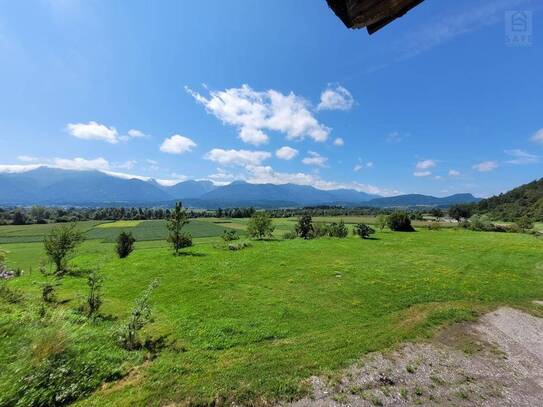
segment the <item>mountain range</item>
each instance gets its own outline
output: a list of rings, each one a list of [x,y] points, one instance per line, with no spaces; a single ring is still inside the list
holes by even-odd
[[[254,206],[270,208],[275,207],[293,207],[323,205],[368,206],[386,207],[445,206],[457,203],[477,202],[477,198],[470,194],[459,194],[444,198],[422,195],[402,195],[394,197],[382,197],[350,189],[322,190],[310,186],[291,184],[253,184],[242,181],[235,181],[225,186],[217,186],[209,181],[183,181],[171,186],[162,185],[153,179],[143,180],[135,178],[127,179],[114,176],[98,171],[79,171],[45,167],[18,173],[0,173],[0,205],[30,205],[34,204],[49,205],[99,206],[114,205],[134,206],[167,205],[176,200],[183,200],[184,206],[205,208]]]

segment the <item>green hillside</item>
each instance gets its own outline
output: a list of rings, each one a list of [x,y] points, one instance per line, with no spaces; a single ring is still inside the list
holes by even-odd
[[[543,221],[543,178],[516,188],[506,193],[483,200],[478,205],[478,210],[489,214],[493,219],[507,221],[514,221],[523,216],[528,216],[534,221]]]

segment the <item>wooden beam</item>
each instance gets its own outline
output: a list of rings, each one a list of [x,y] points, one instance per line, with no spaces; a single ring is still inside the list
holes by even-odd
[[[362,28],[366,27],[369,33],[372,34],[391,22],[397,18],[401,17],[411,9],[421,3],[424,0],[327,0],[328,4],[334,12],[343,22],[349,28]]]

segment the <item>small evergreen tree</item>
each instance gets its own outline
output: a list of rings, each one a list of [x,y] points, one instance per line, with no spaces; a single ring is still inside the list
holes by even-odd
[[[251,217],[249,221],[247,226],[247,230],[250,236],[257,239],[261,239],[273,236],[274,227],[272,224],[272,220],[268,213],[264,212],[255,212]]]
[[[313,237],[314,231],[313,227],[312,218],[309,214],[303,214],[298,220],[298,222],[295,227],[296,234],[300,237],[304,239],[309,239]]]
[[[54,227],[49,234],[44,237],[44,247],[46,253],[56,267],[56,273],[59,277],[63,275],[66,270],[66,264],[69,256],[73,254],[75,250],[84,240],[83,234],[76,227],[76,223],[71,223],[71,224]]]
[[[122,231],[119,235],[117,239],[116,247],[116,251],[119,257],[120,258],[124,258],[128,256],[133,250],[133,246],[135,239],[131,232],[126,232]]]
[[[192,246],[192,238],[190,234],[185,232],[182,230],[185,225],[189,223],[188,217],[185,210],[182,207],[181,202],[176,202],[175,208],[171,213],[169,221],[168,219],[167,227],[169,232],[168,239],[176,256],[179,255],[179,250],[182,248]]]

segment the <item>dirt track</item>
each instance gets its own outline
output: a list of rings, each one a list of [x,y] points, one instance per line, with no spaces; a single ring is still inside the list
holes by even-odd
[[[501,308],[496,311],[485,315],[476,323],[457,325],[443,331],[432,343],[406,344],[400,350],[389,355],[378,353],[369,355],[357,364],[346,370],[340,378],[331,380],[315,377],[311,379],[313,396],[291,404],[290,407],[352,406],[410,406],[419,405],[430,406],[543,406],[543,320],[511,308]]]

